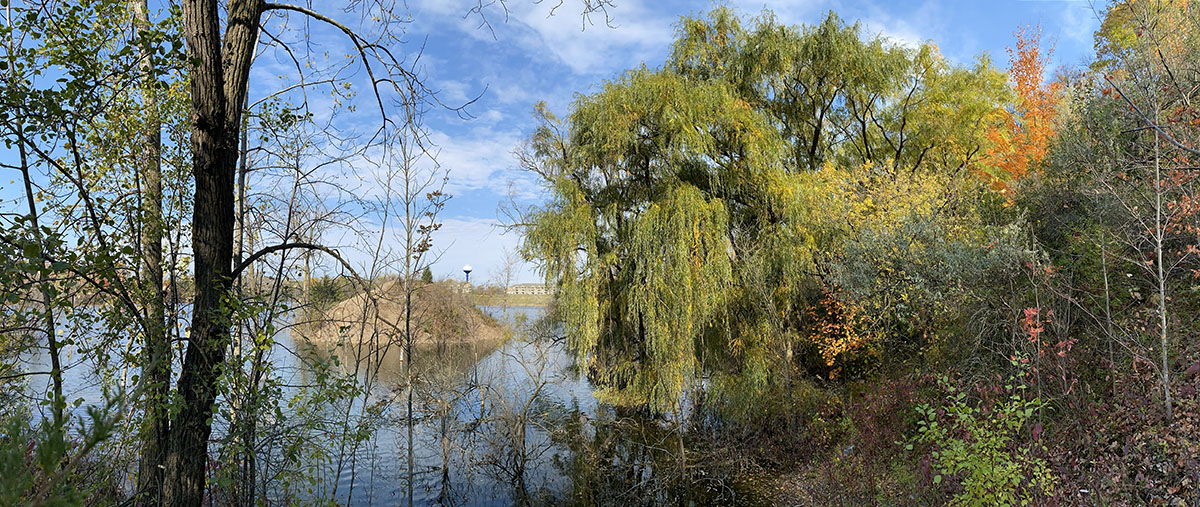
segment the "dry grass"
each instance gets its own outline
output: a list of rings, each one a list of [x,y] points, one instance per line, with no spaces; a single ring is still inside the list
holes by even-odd
[[[405,329],[405,297],[403,284],[394,279],[335,304],[323,312],[308,337],[311,342],[328,344],[368,339],[380,344],[402,344]],[[412,323],[413,343],[417,346],[499,341],[503,336],[503,328],[499,323],[476,308],[469,295],[455,293],[449,286],[440,283],[426,284],[417,281],[412,300]]]

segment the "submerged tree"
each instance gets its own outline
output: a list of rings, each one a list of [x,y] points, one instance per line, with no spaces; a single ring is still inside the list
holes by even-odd
[[[776,406],[794,368],[830,376],[869,346],[872,329],[889,335],[920,336],[920,329],[900,329],[890,316],[856,323],[853,307],[881,308],[928,288],[920,283],[937,265],[921,263],[939,244],[938,233],[956,239],[948,246],[964,259],[987,242],[969,208],[955,205],[983,191],[968,171],[990,143],[982,134],[1007,95],[1002,76],[983,59],[973,68],[952,67],[930,44],[908,49],[879,38],[867,39],[832,14],[816,27],[782,27],[767,13],[747,29],[729,9],[716,9],[707,18],[682,20],[672,55],[663,70],[636,69],[578,101],[565,122],[539,107],[542,126],[534,135],[522,163],[541,177],[553,200],[527,217],[525,253],[541,262],[548,281],[559,286],[559,303],[577,359],[608,401],[663,412],[681,408],[681,394],[698,386],[701,371],[714,374],[714,389],[729,406],[746,397]],[[862,238],[911,238],[904,224],[940,231],[900,247],[864,243]],[[828,322],[808,316],[819,307],[848,333],[830,341]]]

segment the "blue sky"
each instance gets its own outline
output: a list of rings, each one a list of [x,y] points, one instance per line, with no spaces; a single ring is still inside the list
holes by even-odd
[[[488,12],[492,30],[479,27],[479,17],[465,16],[475,0],[409,0],[415,21],[411,32],[414,38],[428,36],[429,75],[446,100],[460,100],[484,92],[470,110],[477,118],[465,122],[449,114],[434,114],[428,119],[442,148],[440,162],[451,170],[453,198],[443,214],[445,225],[436,242],[445,250],[434,270],[439,275],[455,274],[461,264],[470,263],[477,270],[472,279],[486,281],[500,262],[500,249],[516,247],[520,238],[495,231],[496,207],[513,180],[531,201],[541,198],[517,169],[510,151],[535,127],[530,106],[543,99],[557,115],[565,115],[575,94],[594,92],[601,83],[643,63],[653,68],[663,64],[676,24],[681,16],[701,14],[715,5],[705,2],[622,0],[610,11],[615,29],[598,23],[585,28],[575,5],[568,0],[550,17],[551,0],[539,4],[510,0],[508,21],[496,5]],[[1092,36],[1102,4],[1085,1],[882,1],[805,0],[788,2],[737,1],[729,4],[749,17],[768,7],[786,24],[816,23],[831,9],[848,21],[859,20],[868,34],[881,34],[906,45],[931,40],[951,60],[968,65],[986,51],[1001,68],[1008,66],[1005,48],[1013,43],[1013,32],[1022,26],[1041,24],[1044,36],[1055,43],[1054,66],[1082,64],[1092,53]],[[526,265],[520,276],[521,281],[538,281],[537,271]]]
[[[473,265],[472,281],[487,282],[494,277],[506,249],[516,249],[521,239],[497,229],[497,208],[512,188],[523,203],[537,203],[543,198],[535,182],[517,169],[513,151],[535,128],[532,105],[543,100],[556,115],[565,116],[576,94],[595,92],[603,82],[644,63],[652,68],[661,66],[672,43],[674,28],[681,16],[699,15],[716,5],[708,2],[618,0],[609,13],[612,27],[604,25],[602,15],[586,28],[579,14],[579,0],[565,0],[552,17],[549,13],[559,1],[507,0],[508,16],[495,2],[485,9],[491,28],[481,27],[479,16],[468,14],[479,0],[407,0],[412,18],[406,29],[407,44],[398,50],[412,54],[424,43],[420,61],[426,82],[446,104],[460,104],[479,97],[468,109],[472,118],[464,119],[452,111],[432,109],[425,118],[442,168],[449,171],[448,191],[453,196],[439,217],[443,225],[433,241],[439,258],[432,268],[437,277],[461,277],[461,265]],[[1013,43],[1013,32],[1022,26],[1040,24],[1046,37],[1056,44],[1052,67],[1081,64],[1090,56],[1101,1],[970,1],[966,0],[886,1],[803,0],[790,2],[732,1],[727,3],[749,18],[767,7],[785,24],[816,23],[831,9],[848,21],[861,21],[866,34],[881,34],[907,46],[932,40],[950,60],[968,65],[986,51],[998,66],[1007,66],[1006,47]],[[363,72],[351,70],[343,75],[356,86],[355,110],[331,114],[334,98],[314,90],[304,98],[318,121],[327,121],[345,131],[370,132],[380,120],[373,96],[366,90]],[[264,48],[251,71],[251,103],[296,81],[294,64],[284,54]],[[291,46],[331,65],[352,50],[344,36],[330,29],[313,25],[291,33]],[[351,193],[368,196],[378,191],[378,168],[348,162],[329,175]],[[324,238],[357,263],[364,263],[375,238],[351,236],[342,231]],[[20,204],[16,173],[0,179],[0,196],[6,209]],[[357,14],[347,14],[325,2],[311,2],[315,9],[348,21],[361,21]],[[523,265],[516,282],[540,281],[535,267]],[[297,26],[300,16],[268,21],[268,27],[282,35],[281,22]],[[384,242],[395,242],[394,236],[385,235]]]

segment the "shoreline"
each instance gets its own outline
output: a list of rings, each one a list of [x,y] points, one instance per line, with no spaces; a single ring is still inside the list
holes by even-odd
[[[471,299],[475,306],[508,306],[512,307],[519,306],[542,307],[550,306],[553,301],[554,297],[550,295],[514,294],[471,294]]]

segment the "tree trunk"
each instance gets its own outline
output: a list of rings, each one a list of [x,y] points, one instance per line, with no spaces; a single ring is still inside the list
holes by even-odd
[[[1166,277],[1163,264],[1163,256],[1165,229],[1162,216],[1162,197],[1163,193],[1159,151],[1159,135],[1156,129],[1155,134],[1155,193],[1156,201],[1155,210],[1156,214],[1155,249],[1156,255],[1160,330],[1161,366],[1161,380],[1163,389],[1167,424],[1171,424],[1173,420],[1173,405],[1170,384],[1168,344],[1169,345],[1166,285]]]
[[[148,291],[144,307],[146,326],[143,348],[143,378],[145,383],[144,418],[141,437],[142,451],[138,479],[139,502],[144,505],[159,504],[163,478],[163,467],[169,432],[169,421],[166,408],[170,385],[170,344],[166,337],[162,258],[162,238],[161,122],[157,105],[155,68],[151,58],[143,46],[139,46],[139,67],[144,76],[142,92],[144,124],[141,181],[142,198],[141,207],[142,284]],[[130,3],[135,25],[140,33],[150,29],[147,0],[135,0]]]
[[[1108,368],[1111,373],[1116,371],[1116,367],[1113,344],[1115,339],[1112,327],[1112,320],[1110,291],[1109,274],[1106,261],[1107,255],[1106,250],[1107,236],[1103,236],[1100,246],[1101,262],[1104,292],[1105,324],[1106,339],[1108,347]],[[1110,372],[1111,390],[1111,397],[1116,398],[1116,381]],[[1103,218],[1100,223],[1102,232],[1105,228]]]
[[[66,422],[66,403],[63,387],[63,370],[61,364],[61,348],[58,338],[52,293],[55,289],[53,280],[44,273],[39,271],[36,278],[36,286],[42,300],[46,327],[47,351],[51,364],[50,378],[52,391],[51,408],[53,425],[50,438],[51,445],[65,446],[64,438]],[[30,174],[26,143],[23,134],[18,134],[20,141],[18,146],[20,169],[22,174],[29,217],[29,226],[37,243],[40,258],[44,259],[47,254],[47,243],[44,238],[36,208],[36,201]],[[60,461],[55,467],[61,466],[64,462]]]
[[[246,86],[263,6],[260,0],[230,0],[227,6],[227,26],[222,46],[217,0],[183,0],[182,5],[187,54],[193,65],[190,83],[192,116],[191,137],[195,191],[193,222],[193,239],[195,291],[190,335],[178,385],[182,406],[172,425],[163,500],[168,505],[200,505],[203,499],[212,413],[219,377],[230,335],[230,308],[222,302],[231,289],[235,205],[234,191],[242,108],[247,92]]]
[[[407,445],[407,506],[412,507],[414,500],[414,484],[415,476],[414,471],[415,467],[413,433],[413,376],[411,367],[412,355],[411,311],[412,307],[411,269],[406,269],[404,282],[405,302],[405,326],[404,363],[406,378],[406,396],[407,400],[406,413]],[[411,267],[411,254],[406,261],[406,268]],[[413,244],[409,239],[408,244]]]
[[[63,371],[61,365],[61,348],[58,339],[52,292],[54,288],[54,282],[46,273],[39,271],[34,283],[43,305],[47,342],[47,351],[51,363],[50,378],[52,392],[51,407],[53,427],[50,436],[51,445],[61,447],[65,446],[64,438],[66,419],[66,404],[63,388]],[[33,187],[28,156],[28,140],[25,136],[25,126],[22,118],[18,117],[14,128],[17,139],[19,170],[22,174],[29,221],[28,225],[38,248],[39,258],[44,259],[48,253],[37,210],[36,197]],[[14,57],[16,53],[14,39],[10,35],[6,42],[8,57],[7,66],[9,73],[5,77],[6,85],[16,88],[20,80]],[[12,6],[5,4],[5,16],[6,26],[12,26]],[[44,262],[31,259],[40,264]]]

